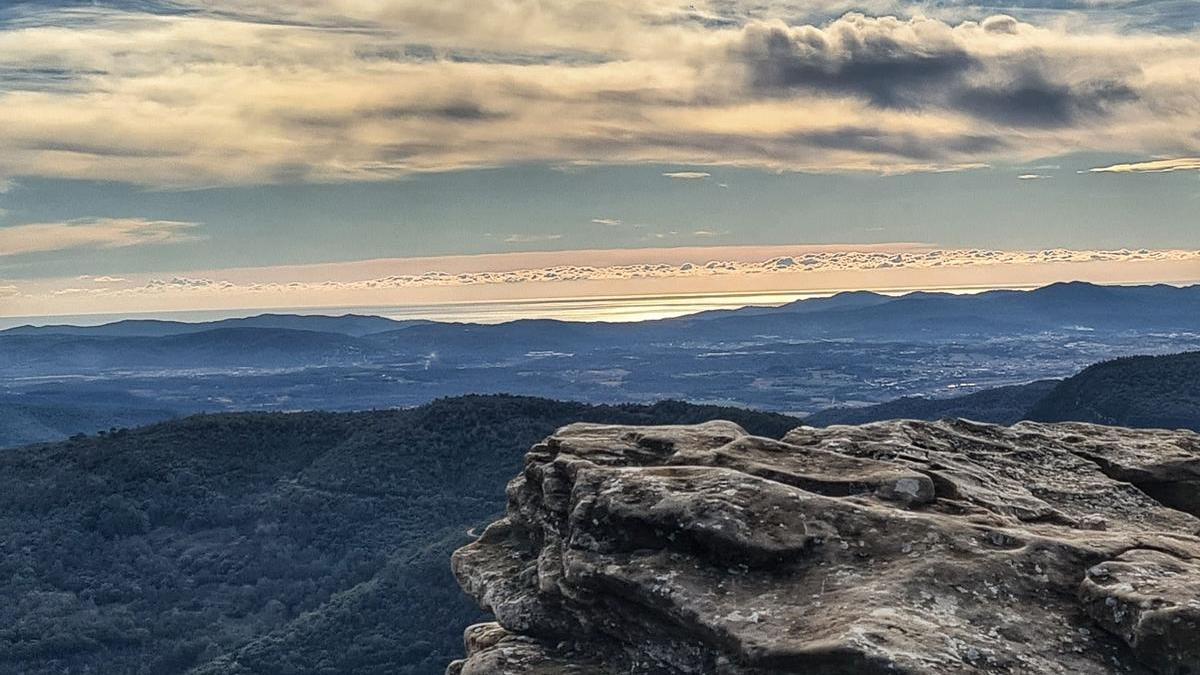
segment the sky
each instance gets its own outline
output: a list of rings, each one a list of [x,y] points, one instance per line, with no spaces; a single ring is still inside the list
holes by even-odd
[[[1011,0],[1007,2],[880,0],[319,0],[129,0],[120,2],[41,0],[0,7],[0,317],[402,306],[626,297],[771,297],[851,289],[1019,287],[1059,280],[1200,282],[1200,3],[1191,0]]]

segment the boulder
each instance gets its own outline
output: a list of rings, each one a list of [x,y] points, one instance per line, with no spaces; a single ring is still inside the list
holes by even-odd
[[[895,674],[900,673],[1200,673],[1200,522],[1178,495],[1200,456],[1198,438],[1190,432],[1139,432],[1076,424],[999,427],[956,420],[936,423],[901,421],[860,426],[796,429],[780,441],[754,437],[728,421],[685,427],[567,426],[529,452],[522,473],[509,484],[507,515],[453,556],[452,567],[462,586],[497,622],[467,629],[466,659],[450,665],[452,675],[539,673]],[[1139,482],[1146,476],[1177,487],[1164,493]]]

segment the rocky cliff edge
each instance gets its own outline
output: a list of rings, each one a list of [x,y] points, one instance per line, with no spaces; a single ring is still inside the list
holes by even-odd
[[[528,453],[523,472],[508,485],[508,514],[455,554],[451,565],[463,588],[497,619],[466,630],[467,659],[450,664],[449,675],[540,673],[915,674],[970,673],[1200,673],[1200,436],[1189,432],[1139,431],[1079,424],[992,426],[961,421],[905,422],[791,431],[781,442],[754,437],[727,421],[684,427],[567,426]]]

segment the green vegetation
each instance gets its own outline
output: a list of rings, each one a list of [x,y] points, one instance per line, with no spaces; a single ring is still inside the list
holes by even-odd
[[[803,421],[808,425],[860,424],[891,419],[912,419],[933,420],[954,417],[1007,425],[1023,420],[1052,422],[1075,421],[1135,428],[1200,429],[1200,351],[1172,355],[1126,357],[1096,364],[1065,380],[1046,380],[982,391],[959,397],[939,399],[908,397],[881,404],[855,408],[831,408],[809,416]]]
[[[257,673],[438,673],[461,652],[461,628],[483,617],[458,589],[448,570],[448,554],[467,539],[467,531],[494,518],[504,507],[504,483],[518,471],[526,449],[561,425],[576,421],[648,424],[693,423],[715,418],[731,419],[757,434],[778,437],[800,422],[785,416],[671,402],[648,406],[597,406],[509,396],[474,396],[442,400],[411,410],[352,413],[265,413],[202,415],[147,427],[0,452],[0,673]]]
[[[448,555],[468,539],[468,530],[494,519],[504,508],[504,482],[518,471],[525,450],[563,424],[579,421],[638,424],[692,423],[727,418],[760,435],[778,437],[801,422],[783,415],[672,402],[646,406],[597,406],[512,396],[472,396],[442,400],[414,409],[356,413],[251,413],[196,416],[134,430],[123,429],[0,452],[0,675],[75,672],[157,674],[438,673],[461,652],[460,630],[483,616],[459,591],[448,570]],[[1200,428],[1200,351],[1171,356],[1126,358],[1095,365],[1062,382],[1040,382],[938,401],[905,399],[859,411],[828,411],[821,423],[954,415],[1008,423],[1022,418],[1083,421],[1139,427]],[[45,421],[64,421],[44,412]]]
[[[94,403],[68,406],[51,403],[19,403],[14,401],[17,397],[0,397],[0,449],[20,445],[52,442],[80,433],[91,433],[99,429],[140,426],[179,416],[175,411],[166,406],[148,405],[145,400],[136,400],[123,392],[113,392],[111,396],[103,397]]]
[[[1144,356],[1121,358],[1094,365],[1065,380],[1032,408],[1027,418],[1039,421],[1080,421],[1111,425],[1144,428],[1190,429],[1200,431],[1200,351],[1166,356]]]

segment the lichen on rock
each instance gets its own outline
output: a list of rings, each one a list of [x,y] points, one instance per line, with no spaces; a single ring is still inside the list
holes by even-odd
[[[996,426],[957,421],[933,423],[900,421],[852,427],[799,428],[780,441],[754,437],[728,421],[685,427],[567,426],[529,452],[522,473],[510,483],[508,513],[455,555],[451,564],[460,583],[497,621],[468,629],[466,659],[450,665],[452,675],[543,673],[895,674],[900,673],[1200,673],[1200,523],[1188,492],[1200,474],[1200,441],[1189,432],[1130,431],[1081,424]]]

